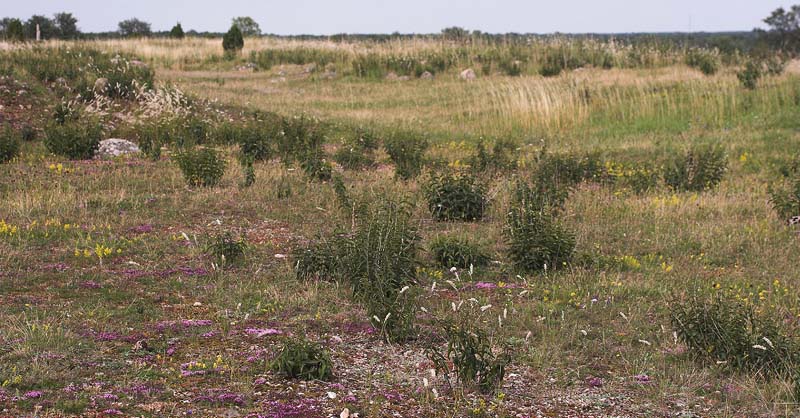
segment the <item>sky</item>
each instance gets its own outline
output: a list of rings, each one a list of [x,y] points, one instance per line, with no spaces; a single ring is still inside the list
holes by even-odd
[[[250,16],[258,22],[263,32],[285,35],[294,34],[329,35],[339,33],[436,33],[445,27],[456,26],[493,33],[615,33],[632,32],[747,31],[763,26],[762,20],[778,7],[789,8],[793,1],[767,0],[482,0],[267,0],[256,1],[236,0],[0,0],[0,15],[26,19],[34,14],[50,15],[63,11],[72,12],[78,19],[78,26],[85,32],[114,31],[119,21],[134,17],[150,22],[154,31],[168,30],[179,20],[185,30],[222,32],[228,29],[232,18],[238,16]]]

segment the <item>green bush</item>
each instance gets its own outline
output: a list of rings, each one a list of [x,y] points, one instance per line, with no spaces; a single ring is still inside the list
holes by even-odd
[[[206,254],[215,258],[220,264],[234,264],[240,262],[244,257],[247,248],[247,244],[244,237],[235,238],[231,232],[227,231],[225,233],[210,237],[205,248]]]
[[[270,367],[273,372],[280,374],[288,378],[306,380],[329,380],[333,375],[333,366],[328,352],[321,346],[304,338],[292,338],[286,340],[275,359],[272,361]]]
[[[24,28],[22,23],[19,19],[11,18],[6,25],[5,32],[5,39],[11,42],[25,42]]]
[[[22,141],[29,142],[34,141],[37,137],[37,132],[35,128],[29,124],[26,123],[20,128],[19,135]]]
[[[479,245],[473,242],[465,236],[445,235],[441,235],[434,238],[428,246],[429,251],[433,256],[439,266],[448,269],[454,267],[467,269],[473,266],[477,267],[489,264],[490,258]]]
[[[755,60],[751,60],[746,63],[744,68],[737,72],[737,77],[743,87],[750,90],[754,90],[757,88],[758,82],[763,75],[763,71],[761,62]]]
[[[550,154],[546,150],[542,150],[538,157],[533,172],[532,187],[517,188],[517,192],[523,192],[527,194],[523,199],[530,204],[535,203],[539,206],[547,205],[556,208],[563,205],[572,189],[583,181],[600,179],[605,171],[604,165],[597,154],[588,153],[581,155],[568,153],[558,154]]]
[[[720,64],[718,56],[708,51],[697,49],[692,49],[687,53],[686,60],[686,64],[690,67],[698,69],[704,74],[708,76],[716,74],[719,70]]]
[[[0,131],[0,163],[4,163],[12,160],[19,155],[20,143],[17,133],[9,126]]]
[[[199,148],[197,149],[188,149],[177,153],[173,158],[177,163],[187,182],[191,186],[212,187],[218,184],[224,174],[227,163],[215,150],[208,148]]]
[[[701,191],[715,188],[722,180],[727,170],[727,155],[724,149],[718,145],[697,146],[690,149],[681,157],[676,157],[665,167],[664,176],[665,183],[674,190],[687,191]]]
[[[485,187],[470,173],[456,173],[434,174],[424,187],[425,194],[430,212],[436,220],[445,221],[459,220],[464,221],[474,221],[482,219],[488,202]]]
[[[416,177],[421,173],[424,163],[424,155],[428,145],[427,140],[405,136],[395,135],[395,136],[384,141],[384,147],[387,153],[395,165],[395,172],[398,177],[407,180]]]
[[[93,158],[98,148],[101,140],[102,128],[98,121],[82,120],[67,121],[63,124],[55,123],[51,123],[46,126],[44,144],[49,152],[64,157],[75,160]]]
[[[295,162],[302,162],[312,158],[321,156],[324,153],[322,149],[325,139],[324,133],[319,121],[311,117],[302,115],[289,118],[284,118],[281,122],[283,134],[279,136],[278,145],[278,152],[284,164],[288,166]]]
[[[517,269],[521,271],[537,271],[545,269],[555,270],[562,267],[572,259],[576,242],[574,234],[566,228],[556,219],[553,207],[526,184],[519,184],[511,210],[508,215],[505,233],[508,246],[509,257]]]
[[[236,137],[236,141],[239,145],[241,157],[255,162],[268,161],[274,156],[277,150],[276,147],[282,134],[280,120],[269,120],[267,121],[252,121],[236,126],[228,127],[234,131],[232,135]]]
[[[171,30],[170,33],[170,37],[174,39],[183,39],[185,36],[185,34],[181,24],[177,23]]]
[[[671,321],[679,337],[689,348],[695,356],[724,363],[729,367],[739,370],[759,372],[786,377],[795,377],[796,367],[800,358],[800,347],[794,337],[787,334],[781,320],[782,316],[765,312],[757,312],[755,308],[740,301],[719,297],[711,299],[696,297],[687,301],[674,303],[671,312]]]
[[[244,41],[242,33],[238,26],[234,24],[229,30],[223,37],[223,50],[227,55],[231,55],[237,53],[243,49],[244,45]]]
[[[795,179],[788,185],[782,185],[777,187],[770,185],[768,190],[770,197],[770,202],[773,207],[783,219],[788,219],[794,216],[800,216],[800,179]]]

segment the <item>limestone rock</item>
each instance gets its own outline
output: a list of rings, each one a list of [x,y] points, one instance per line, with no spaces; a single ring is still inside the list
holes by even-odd
[[[460,73],[460,78],[463,80],[472,81],[470,80],[475,80],[477,77],[475,72],[471,68],[467,68],[469,69],[466,69]]]
[[[114,158],[123,155],[139,153],[140,149],[136,144],[130,141],[122,139],[111,138],[101,141],[97,152],[95,158]]]

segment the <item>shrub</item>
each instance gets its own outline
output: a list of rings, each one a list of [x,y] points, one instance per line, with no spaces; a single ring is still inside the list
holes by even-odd
[[[360,128],[356,130],[354,138],[350,139],[342,144],[334,155],[334,160],[344,168],[350,170],[358,170],[370,167],[375,164],[374,152],[378,146],[378,139],[373,132]]]
[[[298,280],[334,280],[338,278],[340,256],[342,258],[342,244],[341,239],[332,238],[334,239],[319,238],[318,240],[310,243],[304,247],[298,248],[293,251],[292,257],[295,263],[295,272]]]
[[[737,77],[744,88],[751,90],[757,89],[759,79],[763,76],[762,68],[762,64],[755,60],[751,60],[746,63],[744,68],[737,73]]]
[[[752,305],[747,305],[740,301],[718,297],[711,300],[695,297],[687,301],[675,303],[671,310],[671,321],[679,337],[689,348],[695,356],[721,362],[737,370],[759,371],[774,375],[794,377],[795,367],[800,357],[800,347],[795,339],[786,333],[779,315],[771,315],[767,312],[758,313]]]
[[[181,24],[177,23],[171,30],[170,33],[170,37],[174,39],[183,39],[185,36],[185,34]]]
[[[235,238],[231,232],[227,231],[225,233],[214,236],[210,238],[205,249],[206,254],[212,256],[221,264],[234,264],[242,260],[245,254],[247,247],[244,237]]]
[[[0,163],[4,163],[12,160],[19,155],[20,143],[17,135],[11,127],[5,127],[0,133]]]
[[[5,32],[5,39],[11,42],[25,42],[24,28],[22,23],[19,19],[11,18],[6,25]]]
[[[241,31],[238,26],[234,24],[229,30],[223,37],[223,50],[227,55],[231,55],[237,53],[243,49],[244,44],[244,40]]]
[[[442,267],[448,269],[453,267],[462,268],[469,268],[472,266],[482,266],[487,264],[490,260],[489,256],[477,245],[464,236],[455,236],[441,235],[434,238],[429,245],[429,250],[438,264]]]
[[[333,171],[333,167],[321,154],[321,149],[318,153],[309,153],[301,163],[301,167],[307,175],[313,179],[321,181],[328,181],[332,179]]]
[[[23,141],[28,142],[34,141],[37,137],[37,132],[34,127],[27,123],[22,125],[20,129],[20,137]]]
[[[253,160],[248,158],[242,161],[241,162],[244,180],[241,186],[244,188],[252,186],[256,182],[255,170]]]
[[[782,186],[776,187],[771,185],[768,190],[770,197],[770,202],[773,207],[783,219],[788,219],[794,216],[800,216],[800,179],[796,179],[788,186]]]
[[[288,181],[286,177],[281,177],[276,188],[276,196],[279,200],[286,199],[290,198],[293,193],[291,186],[291,182]]]
[[[635,193],[640,194],[656,188],[662,176],[660,170],[646,165],[625,165],[621,163],[615,163],[607,161],[605,165],[605,175],[606,181],[620,185],[621,187],[629,189]]]
[[[331,378],[333,374],[333,366],[329,355],[326,350],[319,345],[304,338],[292,338],[285,341],[278,355],[271,363],[271,370],[292,379],[311,380],[327,380]]]
[[[787,61],[784,57],[777,55],[764,59],[764,65],[766,74],[772,76],[778,76],[782,74],[785,70],[787,65]]]
[[[723,148],[718,145],[711,146],[697,146],[688,150],[684,156],[675,158],[665,167],[664,178],[667,185],[675,190],[690,191],[701,191],[714,188],[720,183],[727,169],[727,156]]]
[[[718,56],[708,51],[697,49],[692,49],[687,53],[686,60],[687,66],[698,69],[704,74],[708,76],[716,74],[719,70],[720,64]]]
[[[439,175],[434,174],[424,188],[429,209],[434,217],[439,220],[450,220],[473,221],[482,219],[487,205],[486,191],[484,186],[477,181],[476,177],[467,173],[448,173]]]
[[[316,119],[303,115],[283,119],[281,122],[283,134],[279,136],[278,147],[278,151],[285,165],[289,165],[294,162],[301,162],[313,156],[322,154],[322,148],[325,138],[321,127],[319,123]]]
[[[372,324],[379,329],[384,340],[395,342],[407,340],[415,335],[416,329],[414,325],[417,303],[417,289],[413,288],[416,277],[418,243],[419,239],[415,229],[412,225],[408,205],[387,201],[376,207],[368,207],[362,210],[352,236],[343,242],[344,254],[342,258],[340,277],[350,280],[355,298],[365,305]]]
[[[424,162],[424,154],[428,146],[427,140],[404,136],[396,136],[386,140],[384,144],[384,148],[395,165],[395,172],[398,177],[407,180],[417,176],[421,173]]]
[[[173,158],[177,163],[183,174],[188,184],[191,186],[212,187],[218,184],[224,174],[227,163],[215,150],[208,148],[200,148],[196,149],[190,149],[179,152]]]
[[[271,159],[275,154],[277,144],[281,135],[281,125],[275,121],[252,121],[239,126],[229,128],[235,131],[232,136],[236,137],[236,142],[238,142],[242,158],[248,159],[254,162],[267,161]]]
[[[483,141],[478,142],[476,155],[471,160],[470,164],[477,172],[500,172],[514,169],[516,166],[516,161],[515,156],[516,146],[513,142],[506,140],[499,140],[494,143],[490,154],[487,150]]]
[[[89,159],[93,158],[98,148],[101,139],[102,129],[100,123],[90,120],[77,120],[73,121],[66,121],[62,124],[55,123],[51,123],[46,126],[44,144],[51,153],[71,159],[75,160],[82,159]]]
[[[546,205],[557,207],[563,205],[571,190],[581,182],[601,177],[604,171],[604,167],[597,154],[588,154],[580,155],[567,153],[561,154],[549,154],[546,150],[542,150],[535,165],[533,176],[533,188],[518,188],[517,191],[528,193],[524,198],[529,204],[536,202],[538,206]]]
[[[475,386],[485,393],[492,393],[499,387],[505,376],[506,367],[512,362],[510,347],[505,344],[500,347],[497,355],[491,339],[484,330],[476,326],[480,322],[475,314],[471,315],[460,313],[472,306],[468,303],[467,308],[463,308],[456,314],[456,318],[439,321],[440,327],[447,341],[447,347],[445,352],[433,346],[427,350],[428,357],[433,362],[436,369],[448,377],[452,367],[459,381],[464,385]]]
[[[519,183],[513,204],[508,216],[505,231],[508,247],[509,256],[516,268],[521,271],[538,271],[544,269],[549,269],[553,270],[561,267],[571,260],[576,243],[574,234],[559,223],[555,216],[552,206],[527,185]]]

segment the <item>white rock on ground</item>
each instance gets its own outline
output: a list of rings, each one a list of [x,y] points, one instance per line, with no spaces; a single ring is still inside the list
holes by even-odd
[[[470,68],[469,68],[467,69],[466,69],[460,73],[460,78],[464,80],[470,81],[471,80],[475,80],[477,77],[474,71]]]
[[[130,141],[122,139],[111,138],[101,141],[100,145],[95,157],[98,158],[111,158],[123,155],[139,153],[140,149],[136,144]]]

